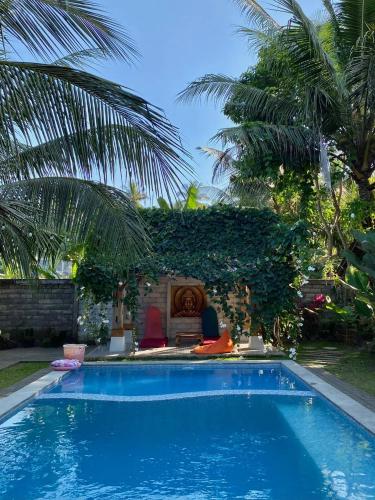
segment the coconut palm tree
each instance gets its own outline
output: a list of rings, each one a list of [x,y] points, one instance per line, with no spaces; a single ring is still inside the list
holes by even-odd
[[[272,186],[264,179],[243,175],[237,161],[242,155],[242,148],[234,146],[223,151],[209,146],[197,148],[205,155],[213,160],[212,186],[205,186],[200,190],[214,203],[246,207],[263,208],[272,206]],[[220,188],[214,185],[223,181],[227,184],[224,188]]]
[[[375,2],[371,0],[323,0],[326,11],[326,21],[317,24],[308,18],[296,0],[274,0],[275,7],[290,16],[288,23],[282,27],[256,0],[236,0],[248,17],[250,26],[241,30],[256,47],[274,47],[283,57],[270,58],[269,71],[281,80],[293,79],[294,84],[288,89],[263,89],[252,86],[241,80],[221,75],[207,75],[194,81],[180,95],[181,100],[190,100],[204,96],[235,105],[245,120],[238,126],[222,130],[215,136],[227,145],[241,145],[246,154],[258,158],[269,152],[279,155],[280,160],[291,167],[297,163],[316,164],[320,162],[323,170],[328,168],[327,159],[335,159],[356,183],[362,200],[370,205],[368,212],[370,219],[374,185],[371,180],[375,166]],[[367,219],[367,224],[371,225],[373,221]]]
[[[125,192],[128,197],[134,204],[137,208],[143,207],[142,206],[142,202],[144,202],[147,198],[147,197],[146,193],[140,190],[135,182],[130,182],[129,186],[124,188],[123,188]]]
[[[147,240],[134,205],[123,192],[106,184],[117,176],[126,182],[134,182],[143,189],[152,190],[157,193],[179,191],[179,177],[189,169],[182,158],[183,152],[177,131],[166,118],[162,111],[122,86],[82,70],[82,60],[95,58],[99,54],[104,58],[115,57],[130,62],[137,56],[132,41],[119,25],[107,17],[89,0],[0,0],[0,261],[20,274],[30,274],[38,259],[47,257],[60,248],[62,239],[69,238],[72,244],[89,240],[100,250],[129,259],[144,249]],[[21,47],[39,62],[12,60],[9,55]]]

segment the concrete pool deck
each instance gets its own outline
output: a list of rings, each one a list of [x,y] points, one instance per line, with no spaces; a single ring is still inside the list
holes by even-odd
[[[270,364],[279,363],[283,365],[319,393],[369,431],[375,435],[375,412],[370,409],[338,389],[304,367],[291,360],[239,360],[231,361],[230,364]],[[12,393],[7,396],[0,399],[0,419],[26,403],[50,386],[58,382],[67,372],[61,372],[51,371],[36,380]],[[222,364],[222,362],[217,360],[181,361],[170,361],[164,360],[161,364]],[[111,366],[124,363],[108,362],[104,361],[102,362],[88,362],[87,365],[106,366]],[[136,364],[160,364],[160,361],[143,361]]]
[[[33,347],[26,347],[24,348],[15,348],[3,350],[0,350],[0,369],[6,368],[17,363],[35,361],[46,362],[55,360],[63,357],[63,347],[55,348]],[[88,346],[86,350],[88,356],[97,347],[93,346]]]
[[[39,394],[49,386],[59,381],[64,376],[66,372],[51,371],[34,381],[3,398],[0,398],[0,419],[20,407]]]
[[[202,359],[202,356],[192,353],[192,350],[198,343],[191,343],[181,346],[177,346],[172,343],[166,347],[156,348],[150,348],[137,350],[134,354],[128,351],[110,352],[107,346],[98,346],[92,350],[88,358],[99,358],[99,360],[113,360],[125,358],[135,359],[140,361],[157,360],[163,361],[166,360],[197,360]],[[207,355],[203,360],[211,357],[220,358],[240,358],[246,356],[257,357],[261,358],[268,357],[285,357],[285,353],[276,349],[269,345],[265,345],[263,350],[249,348],[248,343],[241,343],[237,351],[224,354]]]

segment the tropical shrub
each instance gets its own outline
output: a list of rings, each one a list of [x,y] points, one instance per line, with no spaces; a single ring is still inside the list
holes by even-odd
[[[354,235],[359,245],[361,251],[360,255],[354,253],[349,251],[345,251],[345,255],[351,265],[348,269],[346,275],[346,282],[355,293],[355,303],[356,309],[359,315],[375,319],[375,293],[374,289],[375,277],[375,231],[370,231],[363,233],[356,231]]]

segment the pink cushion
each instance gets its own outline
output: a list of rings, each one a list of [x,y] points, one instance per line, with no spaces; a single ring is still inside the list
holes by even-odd
[[[144,339],[163,339],[164,337],[162,330],[161,314],[160,309],[154,306],[150,306],[146,309],[145,318],[145,328]]]
[[[167,336],[162,338],[145,338],[141,340],[140,344],[140,348],[144,349],[148,348],[152,348],[165,347],[168,345],[168,340]]]
[[[81,367],[81,362],[75,359],[59,359],[61,360],[56,360],[51,363],[52,368],[57,371],[64,371],[73,370],[77,369]]]

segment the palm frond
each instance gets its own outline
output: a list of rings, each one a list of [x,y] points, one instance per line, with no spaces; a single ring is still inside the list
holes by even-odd
[[[369,113],[374,117],[375,97],[375,29],[367,32],[365,36],[359,39],[355,47],[353,47],[351,58],[346,68],[347,85],[351,89],[350,100],[353,107],[365,115]]]
[[[179,184],[179,177],[190,173],[190,169],[181,156],[184,152],[176,128],[172,126],[160,110],[121,86],[77,69],[43,64],[0,61],[0,126],[3,155],[7,154],[13,158],[25,151],[17,145],[21,142],[32,148],[36,143],[43,149],[45,141],[55,149],[66,148],[78,163],[81,170],[85,169],[88,177],[96,168],[106,182],[108,176],[113,177],[117,163],[126,159],[126,164],[119,164],[125,174],[136,176],[139,185],[160,193],[164,187],[174,190]],[[71,150],[73,140],[75,145],[73,155]]]
[[[42,258],[52,258],[61,247],[61,240],[69,237],[69,245],[89,242],[99,252],[125,265],[137,258],[148,248],[148,242],[141,219],[134,205],[122,191],[96,182],[69,178],[52,178],[34,179],[0,186],[0,240],[0,256],[8,267],[15,266],[19,272],[28,273],[34,262]],[[18,259],[14,252],[16,248],[20,248],[22,259]]]
[[[45,58],[52,56],[59,57],[65,52],[73,52],[93,48],[98,48],[110,55],[130,60],[137,54],[132,41],[123,29],[115,22],[104,15],[97,5],[89,0],[14,0],[10,1],[0,0],[0,12],[1,36],[3,43],[11,43],[12,38],[16,39],[34,53]]]
[[[69,53],[53,61],[52,64],[57,66],[68,67],[85,70],[87,71],[89,67],[90,68],[94,68],[97,64],[99,60],[108,58],[108,54],[101,49],[97,48],[90,48]]]
[[[211,99],[215,102],[223,101],[227,102],[234,97],[236,99],[231,101],[231,107],[239,107],[244,115],[248,116],[248,120],[262,120],[286,123],[291,119],[295,120],[301,113],[300,108],[289,98],[278,97],[266,91],[244,83],[240,80],[223,75],[219,75],[209,74],[194,81],[183,91],[179,95],[180,100],[186,102],[203,97],[207,99]]]
[[[41,258],[49,256],[58,248],[61,241],[59,237],[47,231],[41,227],[37,227],[35,216],[31,211],[29,199],[17,196],[8,196],[1,193],[0,204],[0,260],[4,266],[15,274],[21,277],[26,276],[33,276],[36,270],[38,254]]]
[[[209,199],[212,204],[221,204],[245,207],[254,208],[265,208],[270,206],[271,192],[266,183],[259,179],[248,179],[246,182],[237,180],[229,184],[226,188],[222,189],[215,186],[203,186],[200,188],[202,193]]]
[[[318,139],[311,130],[302,126],[287,126],[271,124],[259,122],[252,122],[240,126],[222,129],[213,138],[213,140],[220,140],[225,144],[232,144],[243,145],[248,155],[258,158],[271,151],[280,155],[280,159],[289,162],[293,160],[312,162],[316,161]]]
[[[323,4],[329,16],[329,22],[331,27],[332,37],[332,44],[335,51],[335,55],[339,62],[343,66],[347,60],[348,53],[344,46],[342,39],[342,31],[336,10],[336,5],[333,4],[331,0],[323,0]]]
[[[251,49],[256,50],[260,50],[261,48],[268,47],[272,42],[275,38],[275,32],[268,33],[258,29],[250,28],[245,26],[241,26],[235,31],[239,34],[245,37],[247,40]]]
[[[263,179],[253,178],[242,179],[240,177],[233,180],[227,189],[229,195],[236,200],[239,206],[259,209],[264,208],[269,208],[271,204],[272,193],[270,188]]]
[[[245,14],[249,21],[254,24],[260,28],[265,32],[266,31],[270,32],[281,28],[274,18],[268,14],[266,10],[255,0],[233,0],[240,8],[243,14]]]
[[[292,62],[299,67],[304,66],[304,70],[309,81],[315,78],[315,82],[324,75],[326,79],[335,79],[335,70],[333,62],[324,50],[316,28],[315,26],[304,13],[299,4],[296,0],[275,0],[275,7],[291,16],[287,29],[281,30],[273,18],[254,0],[236,0],[242,7],[247,8],[248,15],[250,22],[254,22],[260,26],[262,33],[269,34],[268,30],[272,28],[274,33],[283,34],[284,40],[279,40],[292,56]]]
[[[182,91],[178,94],[178,100],[181,102],[187,102],[204,97],[207,99],[213,99],[215,102],[226,101],[232,97],[236,89],[240,83],[240,81],[225,75],[219,74],[208,74],[197,79],[189,84],[187,88]]]
[[[277,5],[293,15],[292,21],[287,28],[277,35],[277,43],[279,50],[283,50],[288,57],[289,69],[302,76],[298,82],[299,95],[306,97],[302,105],[289,97],[276,96],[262,89],[254,88],[239,80],[222,75],[215,75],[209,74],[194,81],[183,91],[179,95],[179,99],[183,101],[189,101],[202,98],[211,99],[215,102],[227,102],[231,100],[231,106],[237,106],[244,111],[240,113],[250,120],[263,120],[286,125],[300,120],[313,121],[316,128],[321,127],[323,118],[329,108],[329,114],[336,113],[340,106],[344,90],[342,81],[338,76],[333,62],[324,49],[315,26],[304,14],[298,3],[294,0],[277,0]],[[269,62],[271,72],[280,73],[279,60],[275,58]]]
[[[335,30],[340,31],[340,27],[335,8],[331,0],[322,0],[322,2],[329,15],[329,18],[332,25],[333,25]]]
[[[251,86],[247,84],[238,84],[235,93],[235,99],[231,101],[230,105],[232,109],[238,109],[242,115],[247,117],[248,120],[261,120],[284,124],[296,122],[304,116],[304,109],[290,96],[274,96],[271,92]]]
[[[375,3],[371,0],[341,0],[337,1],[338,19],[340,24],[342,35],[342,41],[347,46],[347,50],[349,50],[356,45],[359,39],[363,37],[369,28],[374,26],[375,20]]]
[[[375,129],[375,30],[367,32],[364,37],[359,39],[356,46],[352,50],[350,61],[346,67],[346,75],[348,88],[350,88],[349,102],[350,106],[347,116],[348,129],[350,130],[354,143],[363,147],[357,149],[362,158],[367,162],[369,153],[373,148],[375,140],[374,127]],[[370,171],[374,171],[374,161],[369,164]],[[353,111],[355,112],[355,118],[354,120]]]
[[[228,148],[225,151],[206,146],[197,148],[203,153],[214,160],[213,167],[212,182],[218,182],[224,177],[228,178],[233,174],[235,170],[233,164],[235,157],[238,153],[240,148],[236,146]]]
[[[313,99],[306,99],[304,105],[306,106],[305,113],[314,128],[319,129],[322,125],[323,116],[327,114],[327,106],[329,110],[328,113],[336,112],[344,98],[346,90],[336,69],[335,62],[324,48],[324,44],[319,35],[318,28],[305,14],[296,0],[276,0],[275,4],[282,11],[291,15],[291,19],[279,38],[278,42],[284,51],[288,52],[289,58],[288,63],[292,71],[300,76],[299,83],[301,96],[306,89],[306,95],[314,94]]]
[[[237,201],[229,193],[228,188],[223,189],[215,186],[202,186],[201,189],[202,194],[209,200],[211,204],[215,205],[219,204],[232,205],[237,205]]]
[[[286,29],[284,29],[280,42],[285,50],[290,54],[290,63],[303,74],[306,86],[311,86],[319,83],[322,88],[335,90],[341,89],[340,81],[338,80],[334,62],[326,51],[325,51],[316,26],[304,13],[297,0],[275,0],[275,5],[282,11],[292,16]]]

